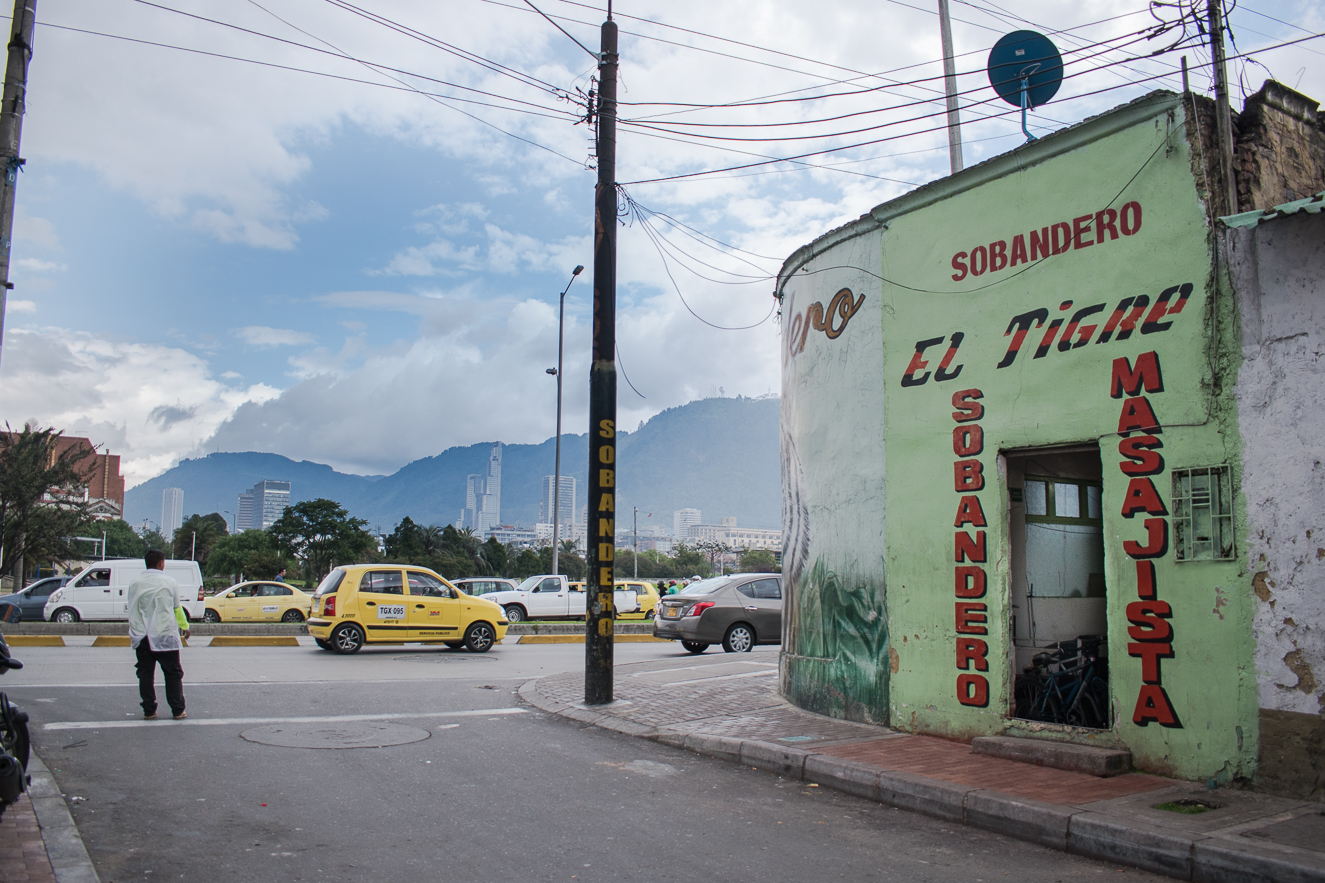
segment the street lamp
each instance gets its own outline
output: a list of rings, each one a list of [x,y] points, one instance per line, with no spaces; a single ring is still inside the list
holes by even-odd
[[[559,501],[560,479],[560,459],[562,424],[562,376],[564,325],[564,303],[566,295],[575,279],[584,269],[583,265],[577,265],[572,272],[572,276],[567,285],[560,294],[559,306],[558,362],[556,368],[545,369],[547,373],[556,377],[557,385],[556,432],[555,451],[553,524],[554,528],[552,540],[552,575],[559,574]]]

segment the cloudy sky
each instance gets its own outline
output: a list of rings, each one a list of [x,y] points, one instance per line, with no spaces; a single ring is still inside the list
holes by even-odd
[[[362,473],[384,473],[455,444],[540,441],[554,432],[557,296],[576,263],[590,266],[566,298],[566,431],[584,432],[587,410],[592,201],[591,132],[576,101],[593,86],[594,59],[518,0],[40,0],[18,195],[11,292],[0,354],[0,417],[16,425],[30,419],[87,437],[119,454],[131,486],[205,451],[270,451]],[[931,0],[619,0],[623,86],[617,176],[643,213],[626,218],[620,234],[618,338],[624,375],[618,400],[623,428],[699,397],[777,392],[777,322],[770,314],[773,273],[790,251],[882,202],[948,172],[936,3]],[[1055,101],[1032,115],[1041,135],[1158,88],[1180,88],[1179,54],[1187,54],[1194,89],[1211,91],[1208,57],[1199,46],[1149,59],[1181,34],[1144,39],[1156,21],[1143,0],[1088,0],[1080,3],[951,1],[968,165],[1022,143],[1014,110],[994,97],[983,68],[998,36],[1025,27],[1053,34],[1068,74]],[[1270,77],[1325,98],[1325,39],[1266,49],[1325,30],[1321,4],[1307,0],[1240,0],[1231,18],[1241,57],[1231,65],[1237,98]],[[602,4],[534,0],[577,40],[596,51]]]

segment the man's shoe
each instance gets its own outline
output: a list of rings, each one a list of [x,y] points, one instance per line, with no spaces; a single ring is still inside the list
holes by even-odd
[[[182,720],[187,718],[187,711],[183,711],[174,715],[173,718],[175,720]]]
[[[158,719],[158,715],[155,711],[151,713],[144,713],[144,720],[154,720]]]

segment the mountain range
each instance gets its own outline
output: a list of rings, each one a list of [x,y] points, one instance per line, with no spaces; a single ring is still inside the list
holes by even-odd
[[[780,525],[779,399],[767,397],[707,398],[663,411],[632,432],[618,432],[618,531],[629,531],[633,507],[639,507],[639,529],[660,525],[670,529],[674,509],[700,508],[705,523],[717,523],[721,517],[735,516],[741,526],[777,529]],[[407,464],[389,476],[339,473],[327,465],[259,452],[219,453],[188,460],[125,492],[125,520],[132,524],[160,520],[163,489],[174,487],[184,490],[184,514],[222,512],[232,522],[239,494],[263,479],[291,481],[291,503],[320,498],[335,500],[374,529],[389,532],[405,515],[423,525],[456,523],[464,506],[467,475],[485,473],[492,442],[450,448]],[[538,520],[543,477],[553,474],[555,437],[538,444],[503,444],[500,521],[530,527]],[[588,435],[562,435],[562,474],[576,477],[576,510],[585,506]]]

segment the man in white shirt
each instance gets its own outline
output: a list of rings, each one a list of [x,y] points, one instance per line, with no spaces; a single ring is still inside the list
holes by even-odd
[[[158,716],[154,679],[156,666],[160,664],[165,682],[166,697],[176,721],[186,718],[182,666],[180,661],[181,637],[189,636],[188,621],[178,601],[178,585],[175,579],[164,573],[165,554],[153,548],[145,556],[147,571],[129,586],[127,593],[130,641],[136,652],[140,694],[145,720],[155,720]]]

